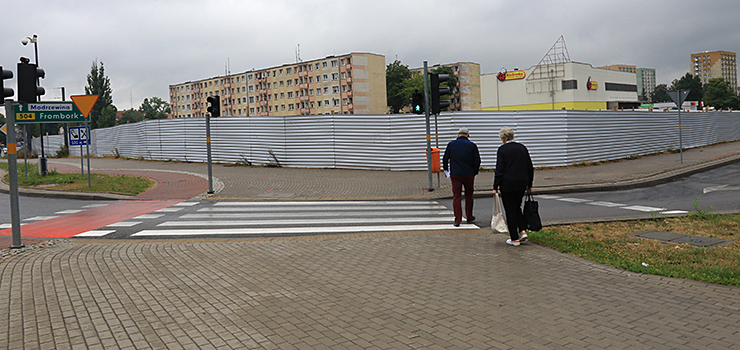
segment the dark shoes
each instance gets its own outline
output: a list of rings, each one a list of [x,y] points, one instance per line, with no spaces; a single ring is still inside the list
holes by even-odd
[[[459,222],[455,222],[454,221],[453,226],[458,227],[460,226],[460,223]]]
[[[470,217],[472,218],[468,218],[466,222],[468,223],[472,223],[475,222],[476,218],[475,216]]]

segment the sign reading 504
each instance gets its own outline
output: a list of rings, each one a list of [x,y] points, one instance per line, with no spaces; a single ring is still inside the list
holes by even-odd
[[[31,121],[37,120],[36,119],[36,113],[17,113],[16,116],[16,120]]]

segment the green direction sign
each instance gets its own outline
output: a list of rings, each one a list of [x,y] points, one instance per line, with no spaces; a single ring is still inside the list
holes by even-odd
[[[15,106],[16,123],[24,124],[31,123],[54,123],[85,122],[85,117],[73,102],[40,102],[23,104]]]

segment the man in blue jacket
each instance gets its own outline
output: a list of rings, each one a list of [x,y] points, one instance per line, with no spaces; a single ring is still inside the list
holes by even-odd
[[[473,208],[474,200],[473,196],[474,188],[474,178],[478,174],[481,161],[479,152],[475,143],[469,141],[469,130],[465,127],[461,127],[458,131],[458,138],[448,143],[443,158],[443,168],[445,172],[449,171],[452,186],[453,196],[454,226],[458,227],[462,221],[462,208],[461,201],[463,186],[465,193],[465,200],[466,218],[468,223],[474,222]]]

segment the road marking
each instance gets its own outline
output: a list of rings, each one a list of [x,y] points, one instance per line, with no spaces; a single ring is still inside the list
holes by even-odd
[[[293,212],[289,214],[280,212],[258,213],[253,213],[245,212],[243,213],[210,213],[184,214],[179,218],[186,219],[230,219],[234,218],[238,219],[253,218],[284,218],[289,215],[291,218],[306,217],[310,218],[321,217],[345,217],[352,213],[340,212],[311,212],[301,213]],[[455,215],[451,210],[413,210],[411,211],[375,211],[362,213],[363,216],[415,216],[448,215]]]
[[[688,211],[678,210],[674,210],[670,211],[664,211],[659,214],[668,215],[683,215],[688,214]]]
[[[389,205],[393,206],[408,205],[437,205],[437,202],[419,201],[254,201],[252,202],[218,202],[213,205],[216,206],[244,206],[248,207],[281,206],[334,206],[359,205]]]
[[[132,218],[135,219],[156,219],[161,217],[165,215],[163,214],[145,214]]]
[[[121,222],[114,223],[107,225],[105,226],[107,227],[132,227],[141,223],[142,222],[130,221],[123,221]]]
[[[634,210],[634,211],[651,212],[662,212],[666,211],[666,208],[659,208],[636,205],[634,205],[632,206],[621,207],[621,209]]]
[[[212,207],[199,209],[198,212],[269,212],[280,211],[284,212],[311,211],[357,211],[380,210],[385,210],[394,209],[387,206],[352,206],[346,205],[341,207],[329,206],[292,207],[282,207],[278,209],[272,206],[268,207]],[[409,206],[396,208],[396,210],[422,210],[437,209],[443,210],[448,209],[441,205],[425,205],[423,206]]]
[[[552,195],[537,195],[534,197],[544,199],[557,199],[561,198],[560,196]]]
[[[182,206],[191,207],[189,206],[194,206],[200,203],[201,202],[182,202],[174,205],[175,207]]]
[[[163,208],[155,211],[155,213],[164,213],[177,212],[182,210],[184,208],[180,208],[166,207],[168,208]]]
[[[732,185],[734,186],[728,185],[719,185],[721,186],[708,187],[703,189],[703,194],[706,194],[711,192],[720,191],[731,191],[740,190],[740,185]]]
[[[41,221],[53,219],[60,217],[58,216],[36,216],[34,217],[23,219],[25,221]]]
[[[590,202],[592,201],[587,199],[573,198],[560,198],[556,200],[567,202],[577,203],[581,203]]]
[[[282,234],[312,234],[335,233],[389,232],[406,231],[425,231],[478,229],[478,226],[471,224],[462,224],[458,227],[454,227],[449,224],[440,224],[438,225],[408,225],[354,226],[324,227],[293,227],[271,228],[264,228],[206,229],[159,230],[143,230],[133,234],[132,237],[153,236],[184,236],[207,235],[259,235]]]
[[[92,231],[87,231],[76,235],[72,237],[101,237],[111,233],[115,232],[115,230],[90,230]]]
[[[71,210],[67,210],[56,212],[55,214],[63,215],[66,214],[71,214],[83,211],[85,209],[69,209]]]
[[[169,221],[162,223],[156,226],[168,227],[197,226],[271,226],[284,225],[293,226],[300,225],[304,226],[309,225],[355,224],[386,223],[429,223],[438,222],[451,223],[450,218],[444,217],[408,217],[406,218],[362,218],[340,219],[313,219],[291,220],[259,220],[209,221]]]
[[[619,207],[626,206],[626,204],[622,204],[609,202],[603,201],[598,201],[594,202],[590,202],[586,204],[593,205],[607,207]]]

